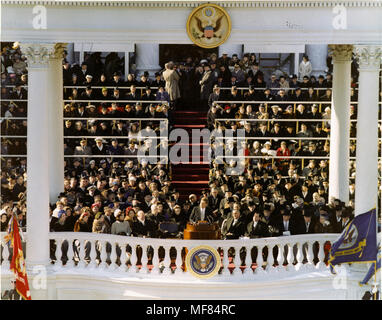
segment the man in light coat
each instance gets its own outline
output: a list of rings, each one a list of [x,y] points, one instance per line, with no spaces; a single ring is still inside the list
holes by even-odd
[[[162,75],[166,83],[165,88],[168,93],[170,97],[171,102],[175,102],[176,100],[180,98],[180,94],[179,83],[180,77],[178,73],[174,69],[174,62],[170,62],[165,64],[165,70]]]

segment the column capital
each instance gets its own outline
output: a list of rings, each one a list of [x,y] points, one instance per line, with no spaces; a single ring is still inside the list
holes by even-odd
[[[27,59],[28,67],[41,67],[48,66],[49,59],[59,59],[63,57],[63,53],[66,47],[66,43],[47,43],[43,44],[35,43],[21,43],[20,46],[23,53]]]
[[[378,71],[380,67],[382,60],[381,61],[382,55],[382,47],[380,46],[366,45],[357,45],[354,50],[359,66],[359,70],[367,70]]]
[[[332,56],[333,60],[334,63],[347,62],[351,62],[352,58],[353,49],[353,45],[333,45],[333,44],[328,46],[329,50],[329,55]]]

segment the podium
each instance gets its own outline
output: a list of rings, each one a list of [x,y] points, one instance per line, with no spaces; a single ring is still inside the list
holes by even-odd
[[[221,232],[219,227],[217,223],[211,224],[206,221],[200,221],[196,224],[187,223],[186,227],[184,230],[183,235],[183,239],[186,240],[220,240],[221,238]]]

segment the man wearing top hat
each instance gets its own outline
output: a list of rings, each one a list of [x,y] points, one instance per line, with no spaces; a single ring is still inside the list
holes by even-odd
[[[304,220],[304,223],[301,229],[301,233],[304,234],[311,234],[315,233],[315,229],[316,219],[314,215],[314,208],[311,208],[313,207],[309,205],[305,205],[302,212]]]

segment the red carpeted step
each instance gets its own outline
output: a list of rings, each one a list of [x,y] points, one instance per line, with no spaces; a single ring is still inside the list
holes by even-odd
[[[176,124],[172,126],[175,128],[192,129],[198,129],[203,128],[206,126],[203,124],[192,124],[188,125],[180,124]]]
[[[189,194],[195,193],[199,196],[202,190],[208,188],[209,170],[210,161],[204,155],[210,146],[210,142],[205,142],[201,138],[199,142],[193,143],[191,134],[194,128],[200,130],[206,128],[207,113],[206,111],[184,110],[179,110],[179,109],[174,112],[174,128],[180,128],[186,130],[190,135],[190,139],[189,143],[181,143],[180,146],[188,146],[189,152],[188,162],[172,166],[172,183],[176,189],[180,192],[181,199],[188,199]],[[199,147],[199,155],[192,155],[192,150]]]

